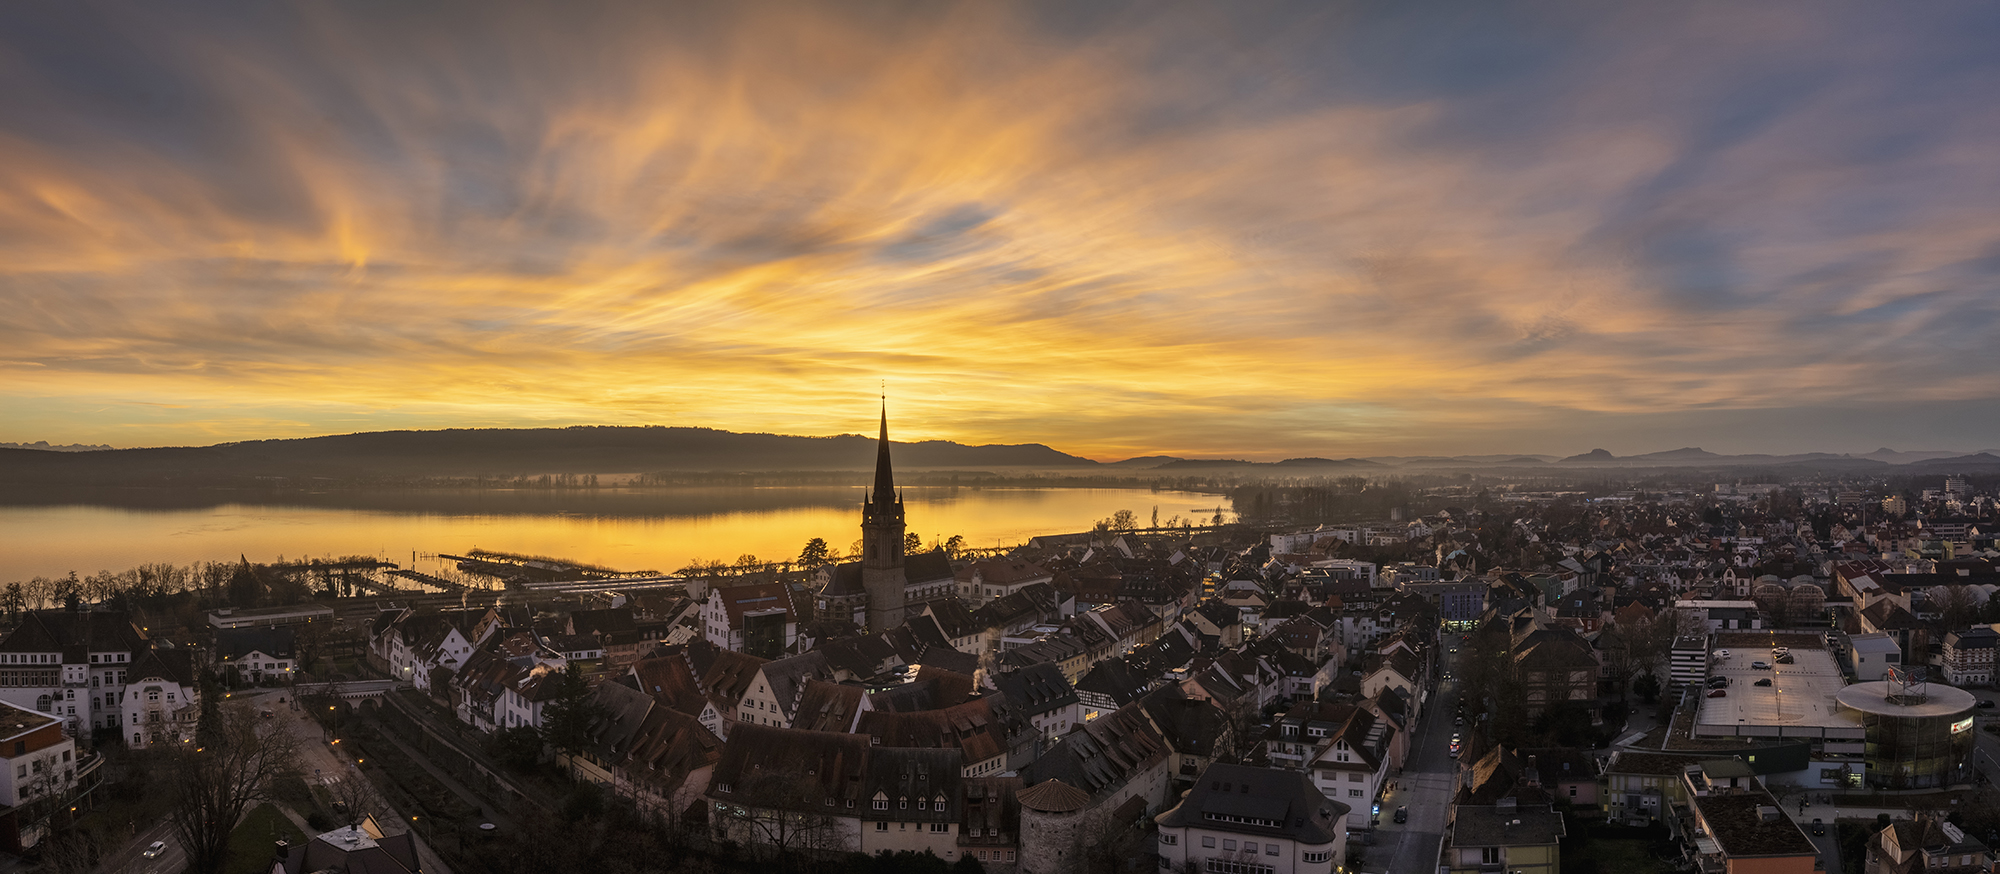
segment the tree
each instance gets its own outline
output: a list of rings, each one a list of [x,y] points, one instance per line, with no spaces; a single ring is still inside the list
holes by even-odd
[[[959,554],[964,548],[964,536],[955,534],[946,539],[944,543],[944,549],[948,557],[953,558],[957,558]]]
[[[800,567],[808,569],[815,569],[830,563],[831,555],[828,543],[822,538],[815,537],[809,540],[802,549],[799,555],[798,562]]]
[[[1136,514],[1128,509],[1119,509],[1110,518],[1110,529],[1116,531],[1130,531],[1136,527]]]
[[[1974,622],[1981,610],[1977,595],[1967,585],[1943,585],[1933,587],[1928,591],[1940,615],[1944,630],[1948,633],[1969,628]]]
[[[740,803],[717,804],[713,812],[717,826],[732,838],[775,854],[844,852],[852,849],[838,815],[822,812],[822,805],[801,780],[790,774],[768,773],[738,784],[733,793]]]
[[[1651,672],[1640,675],[1633,685],[1634,691],[1639,694],[1645,703],[1652,704],[1663,689],[1659,679]]]
[[[260,720],[247,704],[224,707],[213,733],[216,743],[168,749],[166,769],[173,791],[174,803],[171,820],[174,836],[187,855],[191,872],[218,872],[224,862],[230,833],[251,804],[268,799],[278,776],[290,770],[299,752],[295,738],[276,722]]]
[[[904,552],[906,555],[918,553],[922,551],[922,541],[920,535],[915,532],[906,532],[904,540]]]
[[[555,695],[544,707],[541,731],[544,743],[560,755],[575,756],[593,743],[592,725],[602,710],[591,698],[591,688],[578,663],[571,662],[562,673],[553,678],[556,684]]]

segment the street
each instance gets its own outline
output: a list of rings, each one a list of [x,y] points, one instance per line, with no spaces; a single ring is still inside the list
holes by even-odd
[[[1383,810],[1373,846],[1368,849],[1359,870],[1369,872],[1392,872],[1433,870],[1437,864],[1455,782],[1457,761],[1450,756],[1449,749],[1459,691],[1458,679],[1442,679],[1444,672],[1453,672],[1458,657],[1448,651],[1458,645],[1456,632],[1443,635],[1439,683],[1421,712],[1402,774],[1394,779],[1396,789],[1383,795]],[[1409,823],[1395,824],[1392,813],[1398,805],[1409,807]]]

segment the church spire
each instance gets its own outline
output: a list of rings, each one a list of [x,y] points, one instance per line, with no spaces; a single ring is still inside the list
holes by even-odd
[[[883,400],[878,448],[878,455],[872,500],[875,504],[886,506],[896,503],[890,453],[886,414],[886,396]]]

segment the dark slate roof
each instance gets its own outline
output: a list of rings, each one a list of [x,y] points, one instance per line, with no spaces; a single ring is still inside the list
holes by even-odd
[[[1161,761],[1170,751],[1165,739],[1137,705],[1128,705],[1079,727],[1063,737],[1055,746],[1020,771],[1023,781],[1032,786],[1050,779],[1058,779],[1095,796],[1123,785],[1139,773]]]
[[[823,811],[830,797],[838,808],[845,801],[861,802],[866,796],[862,788],[868,777],[869,738],[865,735],[792,729],[743,723],[735,727],[714,769],[709,788],[709,797],[769,808]]]
[[[286,874],[303,874],[307,872],[342,871],[348,874],[406,874],[420,869],[416,853],[412,834],[386,835],[378,839],[363,838],[358,849],[350,849],[342,843],[342,837],[351,830],[344,828],[317,836],[301,844],[289,847],[281,863]]]
[[[795,728],[823,731],[849,732],[855,726],[855,719],[868,695],[864,687],[810,679],[805,686],[792,723]]]
[[[1562,815],[1547,805],[1532,805],[1515,807],[1471,805],[1461,805],[1453,808],[1454,820],[1451,827],[1451,847],[1459,848],[1554,845],[1567,833]]]
[[[250,627],[218,630],[215,635],[215,653],[220,660],[234,660],[254,651],[278,658],[290,658],[295,654],[296,629],[283,626],[270,627]]]
[[[1056,664],[1040,664],[1001,674],[995,678],[995,684],[1021,714],[1035,715],[1074,705],[1078,702],[1074,689]]]
[[[1130,703],[1144,693],[1151,684],[1151,676],[1134,670],[1125,658],[1112,658],[1097,662],[1075,685],[1075,691],[1103,694],[1120,706]]]
[[[1188,698],[1180,686],[1169,684],[1153,691],[1141,698],[1139,703],[1173,750],[1178,754],[1208,757],[1215,756],[1231,730],[1230,721],[1220,708],[1210,701]]]
[[[46,610],[27,613],[21,623],[0,645],[0,652],[20,653],[39,652],[60,652],[81,643],[90,651],[103,652],[126,652],[135,654],[148,647],[148,636],[133,623],[127,613],[120,611],[94,611],[81,613],[62,610]]]
[[[1344,834],[1341,821],[1351,810],[1346,804],[1326,798],[1303,772],[1218,763],[1208,766],[1178,805],[1154,818],[1161,828],[1198,828],[1257,836],[1283,837],[1307,845],[1331,845]]]
[[[954,570],[948,557],[942,549],[935,549],[928,552],[907,555],[905,559],[905,578],[909,584],[922,584],[954,578]]]

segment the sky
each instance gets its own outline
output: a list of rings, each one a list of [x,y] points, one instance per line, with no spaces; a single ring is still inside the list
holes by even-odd
[[[1722,452],[1980,449],[2000,444],[2000,36],[1995,2],[1313,3],[854,2],[828,3],[17,3],[0,8],[0,442],[161,446],[411,428],[661,424],[800,434],[868,433],[886,389],[896,438],[1045,444],[1102,461],[1151,453],[1249,458],[1702,448]]]

